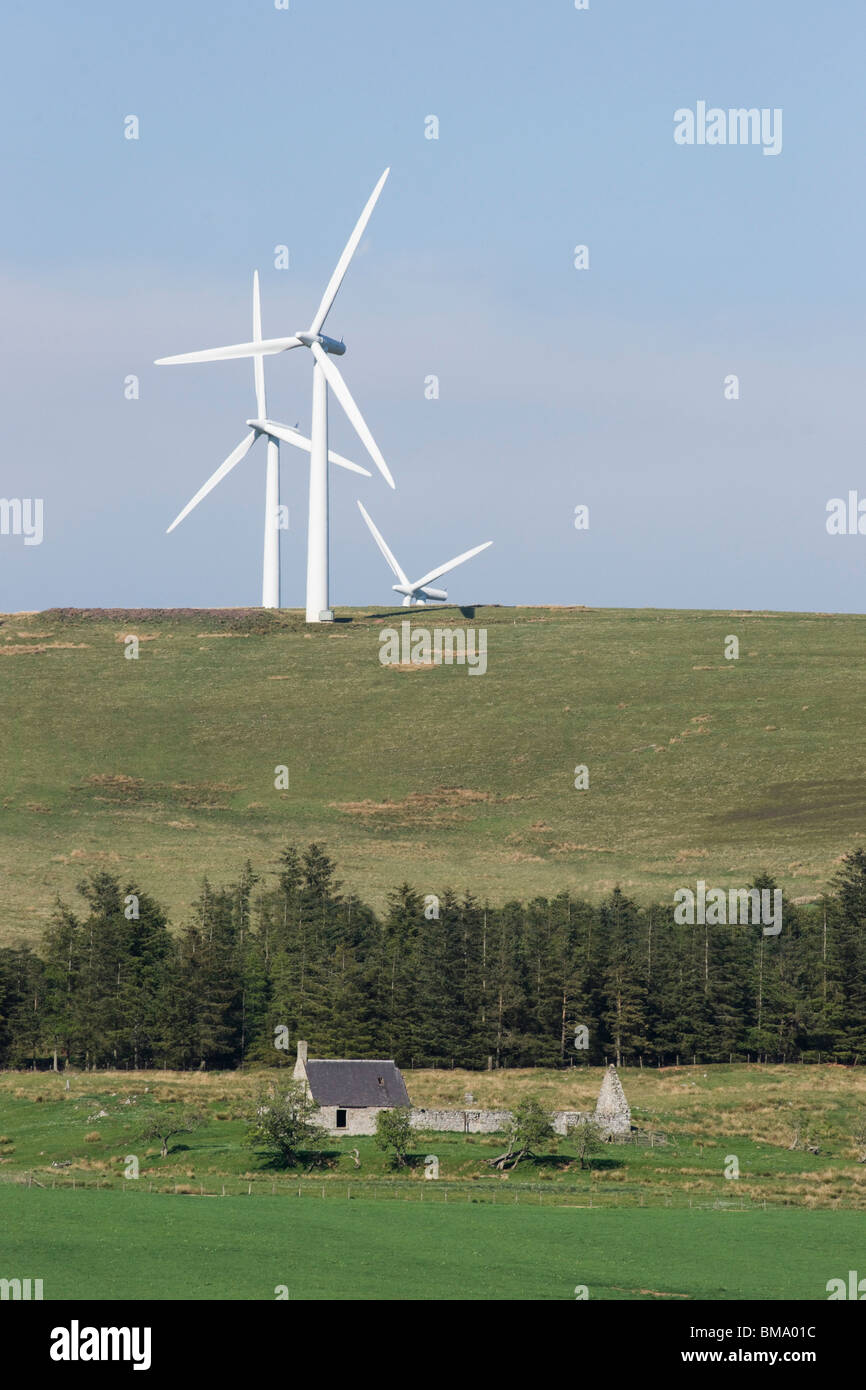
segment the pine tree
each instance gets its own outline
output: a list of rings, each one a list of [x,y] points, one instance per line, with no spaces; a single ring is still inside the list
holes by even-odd
[[[645,1049],[645,989],[641,976],[638,952],[638,912],[635,904],[617,888],[601,909],[601,923],[605,938],[607,960],[604,972],[605,1007],[603,1013],[603,1020],[617,1066],[621,1066],[624,1058],[633,1056]]]

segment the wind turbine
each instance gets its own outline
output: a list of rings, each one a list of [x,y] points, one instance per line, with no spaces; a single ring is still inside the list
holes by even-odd
[[[306,622],[330,621],[329,583],[328,412],[328,390],[330,386],[374,463],[391,488],[396,486],[384,459],[340,372],[330,357],[345,354],[345,344],[326,336],[321,331],[389,173],[386,167],[366,204],[344,249],[308,329],[287,337],[264,340],[255,331],[253,341],[159,359],[157,364],[179,364],[252,357],[259,363],[261,358],[302,346],[310,350],[313,361],[312,425],[311,431],[306,606]],[[246,422],[261,433],[276,433],[269,421],[260,418]]]
[[[418,606],[423,606],[428,600],[443,601],[447,600],[447,591],[431,588],[430,583],[492,545],[489,541],[473,548],[429,572],[414,583],[410,581],[365,509],[359,499],[357,504],[366,523],[380,551],[399,582],[391,586],[395,591],[404,595],[403,606],[412,606],[413,602]]]
[[[285,441],[310,453],[312,442],[297,430],[270,420],[267,416],[263,356],[255,356],[254,361],[254,378],[257,412],[257,420],[246,422],[254,427],[187,504],[167,529],[169,534],[195,507],[246,455],[259,436],[267,439],[267,465],[263,565],[262,604],[263,608],[278,608],[280,604],[279,481],[279,441]],[[253,277],[253,341],[261,341],[261,314],[259,276],[256,270]],[[330,462],[367,477],[372,476],[368,470],[333,452],[328,453]]]

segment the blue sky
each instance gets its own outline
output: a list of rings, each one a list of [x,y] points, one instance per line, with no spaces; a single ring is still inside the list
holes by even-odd
[[[249,337],[251,270],[260,268],[266,336],[306,327],[356,217],[385,165],[392,173],[327,324],[349,347],[340,364],[398,483],[332,475],[332,602],[386,603],[391,579],[354,506],[359,496],[411,574],[488,538],[496,544],[451,578],[453,599],[483,602],[863,611],[866,536],[828,536],[826,501],[866,487],[860,408],[864,363],[862,76],[866,7],[844,0],[826,8],[801,0],[731,0],[722,7],[685,0],[595,0],[582,12],[570,0],[292,1],[286,13],[267,0],[151,0],[146,6],[6,2],[2,24],[3,221],[0,242],[0,497],[44,498],[44,543],[0,535],[0,608],[257,604],[260,598],[264,447],[254,452],[168,537],[165,527],[241,437],[254,400],[250,362],[156,369],[154,357]],[[782,108],[783,149],[775,158],[754,147],[677,147],[672,113],[702,100],[719,107]],[[281,486],[292,517],[283,547],[283,603],[303,606],[307,485],[304,457],[284,448]],[[307,353],[267,360],[270,414],[309,429],[311,377]],[[332,446],[364,463],[362,448],[332,400]],[[575,504],[590,506],[590,530],[574,531]],[[590,246],[590,270],[573,269],[575,244]],[[140,376],[140,400],[124,400],[124,378]],[[724,400],[727,374],[740,376],[740,400]],[[139,116],[140,140],[123,139],[126,115]],[[274,269],[275,245],[289,245],[290,269]],[[424,378],[439,376],[440,399],[425,400]],[[439,140],[424,137],[429,114],[440,119]]]

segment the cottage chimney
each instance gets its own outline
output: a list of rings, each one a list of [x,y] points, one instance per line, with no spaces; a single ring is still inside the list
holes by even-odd
[[[306,1041],[299,1040],[297,1044],[297,1057],[293,1073],[293,1080],[303,1083],[306,1088],[308,1085],[308,1081],[306,1068],[308,1045]]]

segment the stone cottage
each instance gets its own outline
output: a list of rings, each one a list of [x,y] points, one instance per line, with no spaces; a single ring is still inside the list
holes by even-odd
[[[410,1102],[402,1075],[394,1060],[308,1059],[306,1041],[299,1041],[293,1079],[302,1082],[320,1108],[316,1121],[333,1134],[375,1135],[377,1114],[382,1110],[400,1106],[409,1108]]]
[[[414,1129],[472,1134],[487,1134],[507,1131],[513,1115],[508,1110],[432,1109],[412,1108],[402,1075],[394,1060],[308,1059],[306,1041],[299,1041],[293,1077],[304,1084],[307,1091],[321,1108],[315,1120],[332,1134],[374,1135],[379,1111],[397,1106],[410,1108],[410,1123]],[[569,1126],[584,1120],[595,1122],[605,1138],[629,1134],[632,1128],[630,1109],[615,1067],[612,1063],[605,1073],[594,1112],[556,1111],[551,1118],[554,1131],[564,1137]]]

